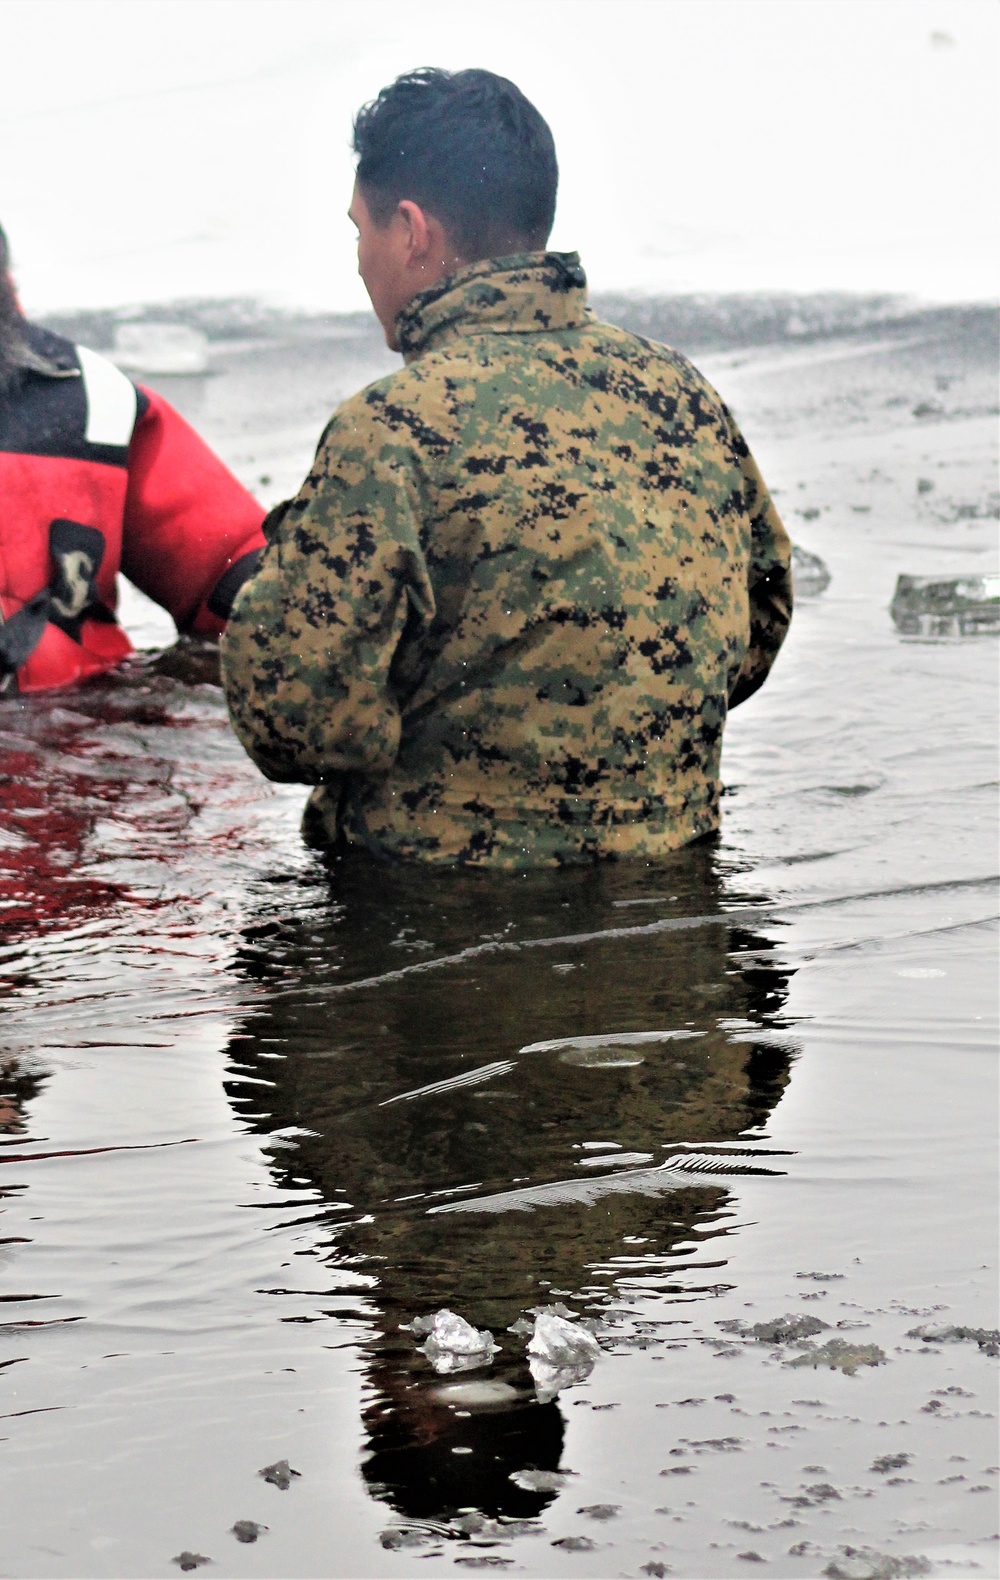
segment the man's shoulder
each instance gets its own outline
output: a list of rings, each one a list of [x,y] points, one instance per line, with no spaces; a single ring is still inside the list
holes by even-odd
[[[588,322],[585,332],[587,346],[594,360],[632,366],[651,380],[697,392],[716,401],[721,399],[708,379],[685,354],[666,344],[642,336],[594,316]]]
[[[340,443],[366,448],[389,442],[443,456],[463,428],[462,409],[478,399],[476,386],[484,386],[492,403],[508,384],[513,392],[564,383],[583,386],[631,401],[649,396],[655,404],[672,399],[695,400],[705,416],[720,418],[724,410],[717,392],[689,359],[677,350],[591,316],[575,329],[542,335],[468,334],[381,377],[341,403],[326,432]]]
[[[627,374],[633,384],[695,395],[703,402],[722,403],[712,384],[684,354],[669,346],[641,336],[590,314],[584,322],[568,329],[532,334],[502,334],[474,331],[440,349],[431,351],[371,387],[373,404],[389,401],[411,402],[429,405],[442,395],[454,394],[461,384],[484,383],[497,390],[507,382],[520,387],[533,380],[546,382],[564,377],[573,382],[601,383],[605,378],[614,383],[617,374]]]
[[[323,445],[334,444],[340,449],[377,450],[401,446],[409,450],[443,453],[451,444],[450,427],[444,396],[446,383],[433,370],[411,365],[396,370],[374,381],[347,399],[337,408],[324,434]]]

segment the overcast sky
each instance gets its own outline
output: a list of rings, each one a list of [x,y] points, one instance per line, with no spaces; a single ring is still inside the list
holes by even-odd
[[[460,0],[0,0],[0,221],[8,231],[27,310],[254,293],[285,304],[341,309],[365,306],[346,211],[354,168],[349,145],[352,112],[399,72],[418,65],[487,66],[516,80],[553,126],[563,176],[553,246],[581,251],[595,290],[895,290],[937,299],[981,299],[997,292],[997,65],[1000,7],[988,0]]]

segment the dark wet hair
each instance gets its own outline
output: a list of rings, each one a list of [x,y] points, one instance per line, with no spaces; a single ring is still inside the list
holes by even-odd
[[[9,274],[10,253],[6,235],[0,225],[0,399],[20,381],[24,343],[24,322]]]
[[[380,225],[387,223],[400,200],[416,202],[443,223],[457,252],[468,261],[545,247],[554,219],[558,174],[554,143],[548,124],[513,82],[482,69],[453,72],[427,68],[404,73],[359,111],[354,123],[353,149],[359,157],[357,180],[372,218]]]
[[[21,376],[17,355],[22,344],[21,325],[21,314],[17,309],[17,302],[8,272],[11,257],[2,224],[0,224],[0,401]]]

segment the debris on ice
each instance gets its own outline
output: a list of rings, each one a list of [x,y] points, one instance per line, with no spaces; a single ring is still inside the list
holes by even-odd
[[[231,1528],[231,1532],[241,1544],[250,1544],[255,1543],[260,1534],[267,1531],[269,1527],[252,1520],[238,1519]]]
[[[887,1363],[888,1358],[883,1350],[875,1344],[855,1345],[835,1338],[827,1341],[822,1347],[802,1345],[803,1353],[785,1363],[792,1367],[823,1366],[839,1370],[852,1377],[860,1366],[876,1366]]]
[[[974,1341],[986,1355],[997,1356],[1000,1352],[1000,1331],[975,1328],[944,1323],[922,1325],[907,1331],[907,1337],[918,1338],[927,1343],[936,1343]]]
[[[259,1470],[258,1475],[267,1482],[274,1485],[280,1490],[288,1490],[293,1478],[300,1478],[301,1473],[291,1467],[287,1459],[283,1459]]]

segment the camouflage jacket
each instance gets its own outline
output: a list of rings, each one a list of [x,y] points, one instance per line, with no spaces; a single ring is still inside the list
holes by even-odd
[[[330,421],[302,490],[264,523],[269,544],[258,572],[239,594],[222,644],[224,681],[234,729],[266,776],[315,784],[306,823],[323,840],[368,844],[397,857],[513,868],[668,852],[718,827],[720,746],[728,707],[760,686],[784,637],[791,613],[790,544],[746,444],[718,396],[684,357],[597,320],[586,304],[586,279],[575,254],[538,253],[472,264],[411,300],[396,322],[406,365],[345,402]]]

